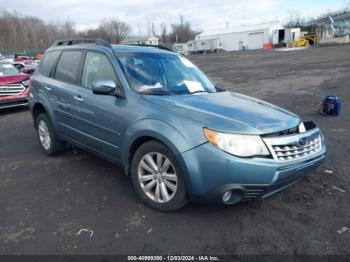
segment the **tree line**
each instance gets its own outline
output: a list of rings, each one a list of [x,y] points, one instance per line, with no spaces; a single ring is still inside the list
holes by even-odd
[[[116,44],[131,36],[131,27],[126,23],[117,19],[112,19],[106,20],[100,23],[97,28],[92,28],[84,30],[76,30],[74,22],[68,21],[62,24],[47,23],[39,18],[31,16],[23,16],[16,12],[1,11],[0,14],[0,50],[35,50],[46,49],[55,41],[59,39],[72,38],[101,38],[111,43]],[[177,42],[186,42],[189,40],[194,39],[195,35],[199,33],[191,29],[189,22],[186,22],[181,15],[179,21],[170,25],[170,29],[164,22],[160,24],[159,32],[157,35],[153,23],[152,26],[152,34],[159,37],[162,44],[168,45]]]

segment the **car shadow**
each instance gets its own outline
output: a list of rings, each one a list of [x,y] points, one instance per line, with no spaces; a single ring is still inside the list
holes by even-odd
[[[0,116],[5,115],[16,114],[22,112],[30,110],[28,106],[19,106],[21,107],[7,108],[1,109],[0,107]]]

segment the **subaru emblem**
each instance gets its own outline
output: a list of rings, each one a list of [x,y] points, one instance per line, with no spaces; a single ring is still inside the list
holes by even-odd
[[[302,146],[306,145],[306,144],[308,140],[308,138],[307,137],[303,137],[299,139],[298,142],[300,146]]]

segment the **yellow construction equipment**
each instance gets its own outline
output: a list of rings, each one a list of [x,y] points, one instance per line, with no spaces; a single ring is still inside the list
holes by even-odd
[[[298,39],[292,42],[291,43],[291,47],[307,47],[311,45],[315,45],[317,42],[317,35],[312,33],[312,34],[310,33],[298,38]]]

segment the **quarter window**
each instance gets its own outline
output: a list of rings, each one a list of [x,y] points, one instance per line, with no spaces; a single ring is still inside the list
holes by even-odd
[[[55,75],[55,79],[74,84],[79,84],[80,68],[81,61],[82,55],[82,51],[64,51],[61,56],[57,65]]]
[[[100,53],[94,52],[88,52],[85,59],[83,71],[82,82],[83,87],[90,89],[92,89],[92,83],[96,80],[113,80],[117,84],[117,80],[115,72],[111,64],[106,56]]]
[[[39,69],[40,73],[48,77],[50,76],[55,63],[56,63],[57,60],[60,53],[60,51],[51,51],[53,52],[48,52],[43,59],[43,60],[40,64]]]

